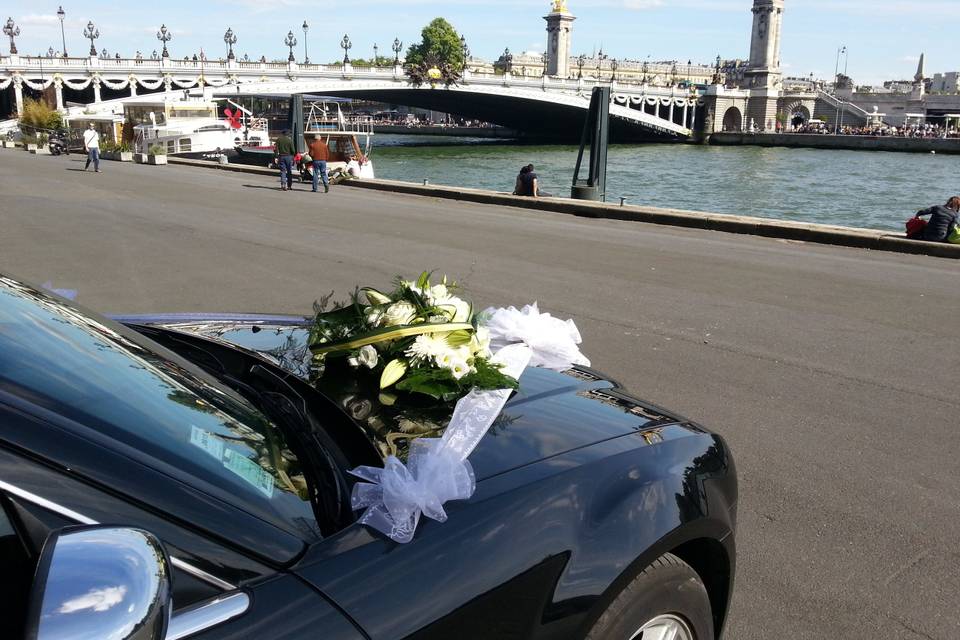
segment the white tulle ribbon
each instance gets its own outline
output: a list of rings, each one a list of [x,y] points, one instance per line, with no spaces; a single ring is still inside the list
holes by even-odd
[[[421,515],[440,522],[446,521],[447,515],[443,507],[446,501],[469,498],[475,490],[475,479],[468,457],[495,421],[512,393],[511,389],[483,390],[474,389],[457,402],[448,427],[440,439],[417,439],[411,445],[406,465],[394,456],[388,457],[383,468],[359,467],[350,472],[365,482],[354,485],[352,503],[354,510],[366,509],[358,521],[401,543],[411,542]],[[590,364],[577,347],[581,340],[575,324],[540,313],[535,303],[521,309],[489,309],[481,315],[481,323],[488,329],[494,354],[490,361],[501,365],[503,373],[518,380],[527,366],[541,366],[559,370],[566,370],[573,364]]]

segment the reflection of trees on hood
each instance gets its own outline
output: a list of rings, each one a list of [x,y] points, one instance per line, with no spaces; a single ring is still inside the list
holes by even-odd
[[[706,451],[692,460],[684,471],[682,484],[683,492],[676,494],[677,504],[685,521],[692,520],[707,514],[706,495],[703,485],[706,480],[721,475],[725,470],[725,454],[720,448],[718,443],[715,441]]]

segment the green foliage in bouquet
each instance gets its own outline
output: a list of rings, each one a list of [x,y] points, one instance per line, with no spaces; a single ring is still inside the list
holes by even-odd
[[[476,320],[470,304],[455,295],[456,284],[445,281],[432,286],[429,273],[425,272],[414,282],[397,278],[395,289],[387,295],[373,288],[357,289],[348,303],[327,311],[332,294],[315,304],[315,314],[308,342],[312,355],[313,376],[320,379],[334,361],[343,361],[359,376],[376,378],[380,404],[392,405],[398,392],[417,394],[445,402],[454,402],[472,389],[516,389],[517,381],[501,372],[499,366],[490,361],[489,334]]]

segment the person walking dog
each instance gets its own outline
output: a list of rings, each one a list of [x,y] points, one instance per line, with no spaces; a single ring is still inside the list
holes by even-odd
[[[99,163],[99,133],[96,131],[94,123],[90,123],[88,129],[83,133],[84,148],[88,156],[85,166],[84,171],[88,170],[91,162],[94,164],[95,172],[100,172]]]
[[[287,131],[283,131],[281,135],[277,139],[275,145],[275,152],[278,157],[278,163],[280,171],[280,178],[281,190],[285,191],[292,190],[293,178],[294,156],[296,152],[295,146]]]
[[[322,179],[325,193],[329,192],[329,183],[327,173],[327,163],[330,156],[328,144],[319,136],[315,136],[309,145],[309,153],[312,159],[312,192],[318,192],[319,183]]]

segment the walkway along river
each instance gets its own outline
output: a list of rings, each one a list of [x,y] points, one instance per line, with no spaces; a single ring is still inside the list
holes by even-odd
[[[888,230],[902,232],[904,221],[921,208],[945,202],[949,196],[960,194],[960,156],[831,150],[679,145],[617,145],[610,147],[608,173],[608,201],[617,203],[622,195],[634,204]],[[448,145],[437,145],[435,137],[426,145],[423,138],[386,135],[375,137],[374,159],[378,178],[488,189],[511,192],[519,167],[534,162],[544,190],[555,195],[568,196],[577,149],[569,146],[529,146],[514,144],[465,144],[462,140],[450,139]]]

